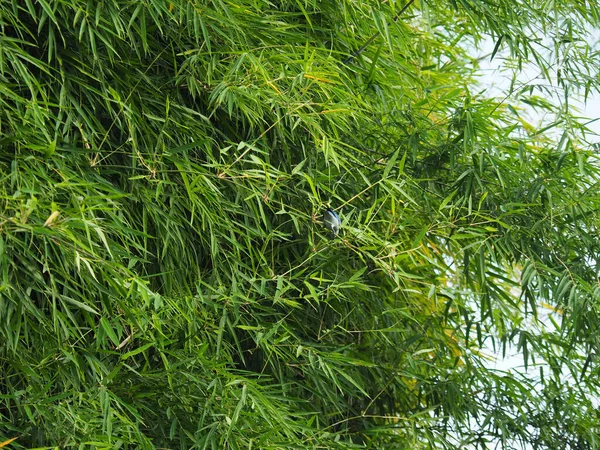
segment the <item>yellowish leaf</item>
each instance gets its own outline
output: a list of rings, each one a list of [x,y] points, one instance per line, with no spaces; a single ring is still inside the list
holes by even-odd
[[[45,227],[50,227],[56,220],[59,217],[60,213],[59,211],[55,211],[51,213],[51,214],[46,220],[44,224]]]
[[[6,440],[5,441],[0,443],[0,448],[7,446],[9,444],[19,438],[17,437],[16,437]]]

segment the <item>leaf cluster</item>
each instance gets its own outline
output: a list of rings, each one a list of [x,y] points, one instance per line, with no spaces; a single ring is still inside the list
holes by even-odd
[[[533,44],[523,20],[536,21],[546,9],[525,4],[513,13],[504,1],[492,11],[476,3],[415,3],[399,16],[401,2],[308,1],[56,0],[0,2],[0,371],[0,440],[16,437],[15,448],[458,448],[530,442],[536,448],[594,448],[599,437],[592,397],[597,393],[595,348],[599,320],[597,298],[598,158],[581,137],[587,129],[550,103],[536,102],[558,118],[551,128],[565,130],[558,145],[545,130],[532,130],[514,107],[474,92],[472,58],[457,42],[486,30],[495,35],[514,33],[516,55],[526,59]],[[540,377],[532,378],[490,370],[484,352],[517,347],[527,365],[540,365]],[[344,227],[333,241],[320,223],[326,206],[340,213]],[[578,22],[597,20],[596,8],[576,10]],[[581,380],[577,389],[565,394],[565,372]],[[551,305],[554,313],[544,321],[537,316],[541,304]],[[535,102],[524,90],[520,99]]]

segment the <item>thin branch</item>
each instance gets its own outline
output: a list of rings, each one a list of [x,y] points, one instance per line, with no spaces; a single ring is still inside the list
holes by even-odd
[[[379,32],[376,33],[360,48],[343,61],[343,64],[346,64],[364,52],[369,45],[379,36]],[[392,20],[393,22],[397,22],[400,17],[414,2],[414,0],[410,0]]]

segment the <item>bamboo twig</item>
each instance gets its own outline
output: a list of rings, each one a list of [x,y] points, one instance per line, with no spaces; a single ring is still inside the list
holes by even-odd
[[[379,32],[376,33],[360,48],[343,61],[343,64],[346,64],[364,52],[369,45],[379,36]],[[392,20],[393,22],[397,22],[400,17],[414,2],[414,0],[410,0]]]

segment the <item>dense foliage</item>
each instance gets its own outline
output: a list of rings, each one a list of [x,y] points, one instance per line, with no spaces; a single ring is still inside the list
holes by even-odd
[[[12,439],[12,448],[179,448],[183,449],[378,448],[516,448],[525,442],[538,449],[600,448],[597,347],[600,331],[598,274],[599,162],[566,98],[596,91],[598,55],[587,43],[586,30],[600,22],[596,2],[479,1],[225,0],[1,0],[0,9],[0,442]],[[516,68],[532,63],[542,76],[496,100],[477,90],[473,46],[486,37],[496,43],[492,58],[505,51]],[[519,351],[528,370],[506,372],[491,369],[490,354]],[[321,226],[322,213],[328,206],[340,213],[344,228],[335,239]],[[540,129],[526,122],[525,104],[554,118]]]

